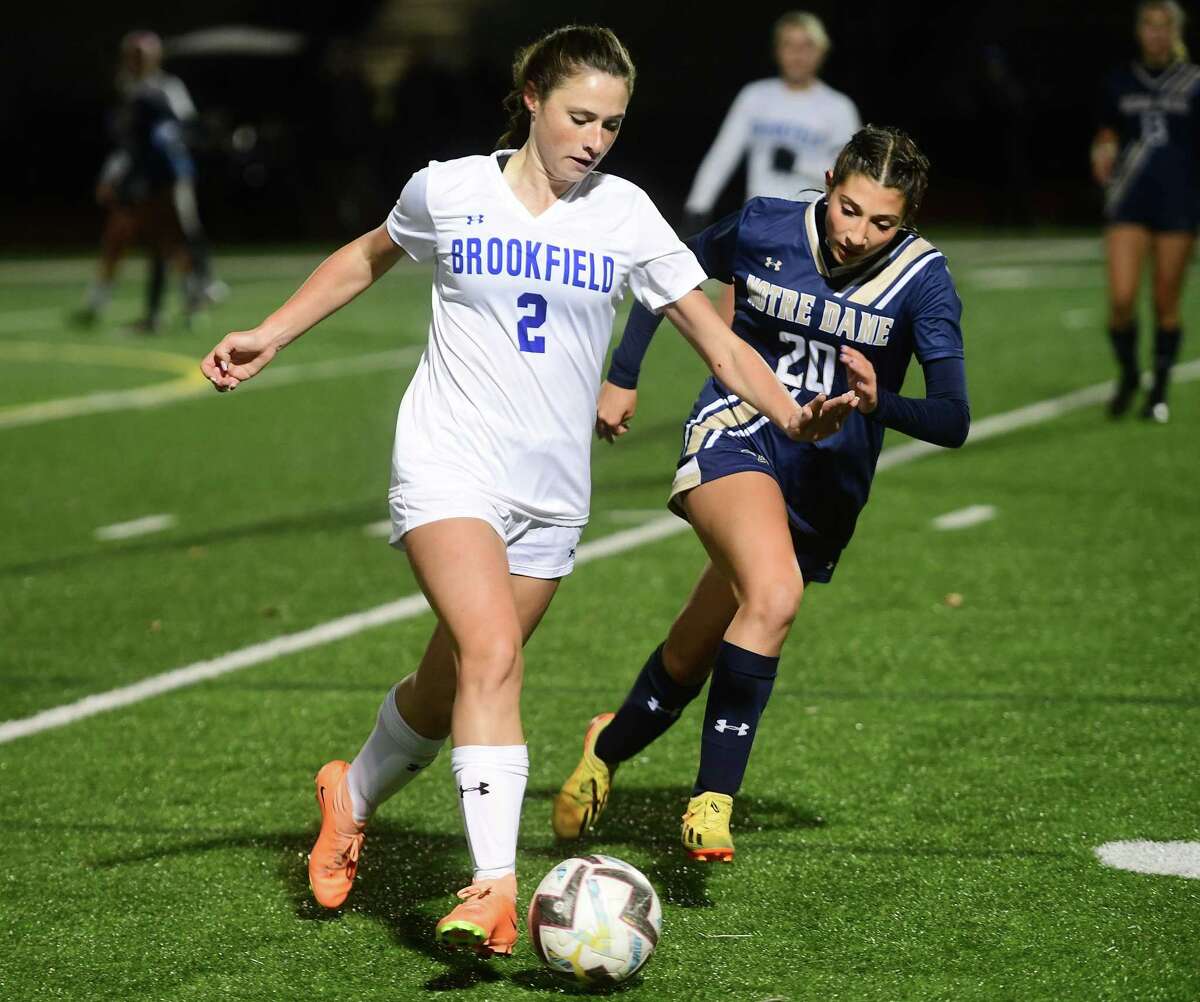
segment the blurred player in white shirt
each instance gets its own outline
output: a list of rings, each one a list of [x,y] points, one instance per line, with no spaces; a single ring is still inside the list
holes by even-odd
[[[328,257],[290,300],[252,331],[228,334],[201,363],[216,388],[229,391],[261,370],[279,350],[360,293],[403,257],[433,262],[432,319],[426,352],[399,408],[390,495],[394,544],[404,549],[439,622],[419,667],[386,695],[373,731],[352,763],[329,761],[316,776],[323,825],[309,860],[309,882],[319,903],[339,908],[351,890],[367,822],[377,807],[434,760],[448,733],[453,737],[452,767],[475,875],[458,904],[436,927],[439,942],[510,955],[517,937],[515,845],[529,762],[519,712],[523,647],[574,561],[575,548],[588,515],[590,442],[601,372],[617,303],[627,286],[645,307],[669,317],[724,383],[796,438],[814,440],[836,431],[856,399],[852,393],[799,406],[756,352],[724,326],[698,287],[705,273],[639,187],[595,170],[621,128],[635,76],[627,51],[608,29],[573,26],[553,31],[517,55],[509,100],[513,126],[496,153],[428,165],[408,182],[387,222]]]
[[[824,193],[826,171],[831,169],[840,150],[861,126],[858,108],[848,96],[826,85],[817,76],[831,46],[824,24],[815,14],[794,10],[777,19],[773,29],[774,54],[780,75],[747,83],[734,100],[713,143],[701,162],[686,201],[683,228],[686,236],[703,228],[710,222],[713,208],[738,165],[747,157],[746,199],[763,196],[796,200],[806,188]],[[720,311],[727,323],[732,318],[732,288],[723,293]]]

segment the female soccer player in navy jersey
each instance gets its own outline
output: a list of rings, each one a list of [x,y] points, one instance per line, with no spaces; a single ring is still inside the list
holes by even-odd
[[[252,331],[229,333],[203,361],[203,371],[219,390],[229,390],[258,373],[279,350],[356,296],[405,256],[434,263],[433,313],[427,349],[398,410],[390,500],[394,542],[403,548],[439,622],[419,667],[386,695],[373,731],[351,764],[334,759],[315,778],[323,824],[309,861],[310,884],[318,903],[339,908],[351,890],[367,823],[376,808],[434,760],[448,733],[453,735],[452,769],[475,873],[460,902],[436,927],[438,941],[509,955],[516,940],[516,842],[529,762],[519,714],[523,645],[545,612],[561,579],[571,571],[578,539],[588,516],[590,442],[601,370],[616,305],[627,286],[645,309],[669,315],[725,384],[752,399],[789,436],[817,438],[838,428],[857,400],[852,391],[798,403],[760,358],[724,326],[698,287],[705,273],[639,187],[594,169],[618,137],[635,76],[627,51],[608,29],[571,26],[550,33],[518,55],[509,102],[521,148],[428,165],[409,180],[386,223],[329,256],[291,299]]]
[[[1183,41],[1184,13],[1175,0],[1147,0],[1137,7],[1136,25],[1139,59],[1111,73],[1103,90],[1100,127],[1091,148],[1094,178],[1105,188],[1106,248],[1108,266],[1110,338],[1120,371],[1116,391],[1110,403],[1110,414],[1118,417],[1128,410],[1139,383],[1136,302],[1143,265],[1148,251],[1153,265],[1153,297],[1156,328],[1153,357],[1153,382],[1141,415],[1162,423],[1168,420],[1167,392],[1170,373],[1181,344],[1180,297],[1200,218],[1200,67],[1188,61]]]
[[[969,424],[958,297],[941,253],[911,228],[927,184],[927,161],[910,138],[897,130],[868,126],[854,135],[827,176],[827,196],[806,204],[761,197],[688,241],[708,275],[735,286],[734,330],[764,358],[799,401],[851,390],[860,400],[839,433],[817,443],[794,443],[775,433],[763,415],[715,377],[706,383],[686,424],[669,506],[691,523],[711,559],[662,645],[651,654],[619,712],[597,715],[586,732],[583,758],[555,798],[552,823],[559,838],[579,838],[596,820],[608,798],[613,770],[664,732],[712,675],[703,722],[699,769],[682,825],[682,843],[693,859],[732,859],[730,817],[761,715],[770,695],[781,651],[807,583],[829,581],[868,495],[886,427],[950,448],[964,443]],[[638,367],[659,319],[635,306],[601,394],[597,430],[607,439],[624,433],[635,408]],[[925,375],[925,398],[898,395],[910,361],[915,354]]]

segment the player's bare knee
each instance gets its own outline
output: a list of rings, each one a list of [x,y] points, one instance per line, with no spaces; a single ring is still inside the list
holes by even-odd
[[[461,649],[457,683],[459,690],[472,689],[479,693],[495,693],[511,687],[520,685],[522,665],[520,637],[501,635],[463,645]]]
[[[788,631],[798,611],[803,592],[803,581],[798,571],[794,576],[782,577],[758,583],[748,589],[743,606],[743,612],[771,631]]]

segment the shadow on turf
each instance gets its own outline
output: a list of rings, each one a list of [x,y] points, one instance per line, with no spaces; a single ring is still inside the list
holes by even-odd
[[[609,994],[625,992],[641,983],[638,977],[620,985],[590,988],[563,981],[541,966],[519,967],[529,947],[519,945],[517,959],[488,961],[440,947],[432,940],[435,923],[454,904],[453,892],[466,882],[467,858],[462,835],[421,831],[377,820],[370,828],[354,892],[346,908],[333,911],[323,909],[312,900],[304,861],[315,837],[315,831],[219,835],[92,860],[91,867],[101,869],[238,848],[270,851],[277,861],[277,877],[290,896],[296,918],[308,922],[337,922],[345,911],[366,916],[387,929],[396,942],[445,966],[444,971],[423,983],[429,992],[458,991],[480,984],[505,981],[532,992]],[[546,869],[567,856],[599,851],[621,856],[623,845],[634,849],[637,860],[653,859],[640,865],[665,901],[678,907],[712,908],[706,885],[713,866],[687,861],[678,843],[678,819],[686,800],[686,791],[676,786],[631,787],[616,792],[599,834],[582,842],[558,843],[547,837],[523,839],[522,853],[543,859]],[[763,831],[818,827],[822,819],[796,806],[771,799],[744,798],[738,820],[743,829]],[[546,806],[557,789],[529,789],[530,801]],[[542,874],[525,877],[523,906]]]

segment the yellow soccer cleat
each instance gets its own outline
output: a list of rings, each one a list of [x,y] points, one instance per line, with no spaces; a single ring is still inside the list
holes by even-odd
[[[705,792],[691,799],[682,820],[681,832],[683,845],[692,859],[707,862],[716,861],[731,862],[734,854],[734,846],[730,831],[730,824],[732,812],[732,797],[721,793]]]
[[[609,795],[612,777],[608,766],[594,754],[595,743],[600,733],[613,720],[615,713],[601,713],[592,719],[585,734],[582,758],[553,800],[552,825],[557,838],[567,840],[578,839],[594,826],[605,806]]]

